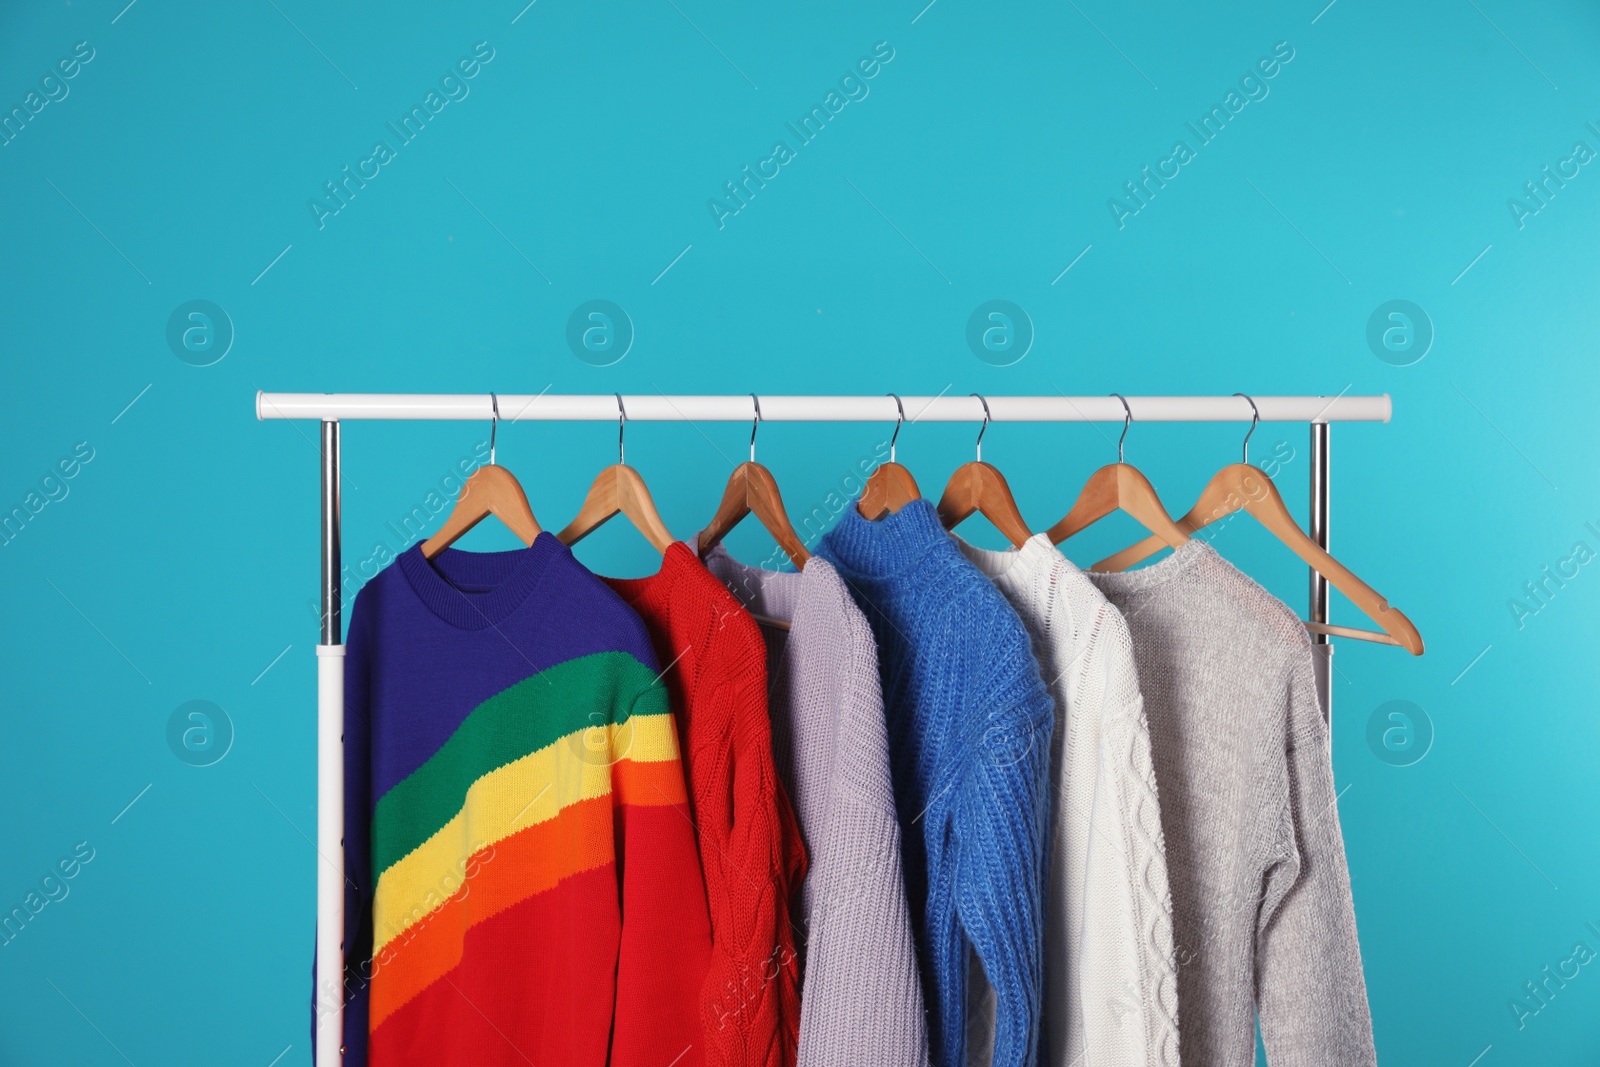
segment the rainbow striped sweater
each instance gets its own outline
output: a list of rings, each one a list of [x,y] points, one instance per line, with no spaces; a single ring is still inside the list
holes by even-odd
[[[526,549],[492,554],[447,550],[430,563],[416,545],[362,589],[353,611],[346,655],[346,1065],[492,1065],[530,1063],[592,1067],[702,1063],[696,999],[710,959],[709,920],[674,723],[647,632],[637,616],[547,532]]]

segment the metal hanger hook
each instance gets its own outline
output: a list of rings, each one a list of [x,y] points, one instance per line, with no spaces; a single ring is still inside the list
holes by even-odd
[[[1125,420],[1123,429],[1118,441],[1118,463],[1124,463],[1124,444],[1132,419],[1131,409],[1126,400],[1121,394],[1114,393],[1109,395],[1116,397],[1121,402],[1125,412]]]
[[[898,395],[892,393],[886,394],[894,399],[897,409],[897,422],[890,444],[891,450],[890,463],[896,463],[896,444],[899,433],[904,420],[904,414],[902,402]]]
[[[495,452],[497,429],[499,418],[497,398],[496,394],[491,392],[492,417],[489,466],[495,465]]]
[[[983,421],[976,443],[976,461],[982,463],[982,440],[990,421],[990,412],[985,398],[981,394],[974,393],[970,395],[979,399],[983,412]]]
[[[625,465],[624,436],[626,417],[625,409],[620,393],[616,393],[615,396],[618,408],[619,416],[618,446],[619,456],[618,465]]]
[[[1250,404],[1252,411],[1252,420],[1250,428],[1245,436],[1243,443],[1243,456],[1242,463],[1249,464],[1249,442],[1259,422],[1259,411],[1252,398],[1242,393],[1235,393],[1234,396],[1242,397]]]
[[[758,395],[750,393],[754,408],[754,415],[749,446],[749,461],[755,463],[755,443],[757,431],[762,418]]]

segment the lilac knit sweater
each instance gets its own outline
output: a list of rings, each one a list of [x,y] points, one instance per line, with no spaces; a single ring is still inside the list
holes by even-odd
[[[801,824],[810,860],[801,903],[805,930],[798,1067],[926,1067],[928,1058],[926,1020],[901,863],[901,838],[890,777],[888,744],[873,633],[832,565],[814,556],[799,573],[778,573],[739,564],[719,545],[706,556],[705,564],[756,617],[790,622],[790,629],[763,623],[768,653],[769,702],[774,756]]]

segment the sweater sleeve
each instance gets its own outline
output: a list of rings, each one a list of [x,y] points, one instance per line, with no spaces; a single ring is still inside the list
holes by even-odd
[[[1048,849],[1049,767],[1054,705],[1029,654],[1021,698],[1006,709],[986,715],[954,803],[952,815],[955,909],[996,995],[993,1067],[1034,1067],[1038,1056],[1043,978],[1043,897]],[[943,983],[941,1021],[946,1062],[962,1062],[966,1001],[965,982]],[[965,972],[964,945],[959,935],[947,949],[959,958],[950,960],[956,974]]]
[[[1136,1067],[1178,1067],[1177,988],[1171,901],[1151,746],[1132,656],[1131,640],[1120,616],[1109,605],[1098,615],[1084,655],[1084,671],[1100,679],[1101,685],[1084,687],[1101,695],[1098,717],[1102,726],[1083,884],[1082,929],[1071,933],[1081,968],[1078,989],[1089,1062]],[[1070,1054],[1085,1054],[1085,1050],[1068,1047]]]
[[[1287,686],[1286,772],[1278,780],[1280,810],[1275,861],[1267,868],[1257,930],[1256,990],[1260,1026],[1269,1061],[1276,1067],[1361,1067],[1376,1063],[1349,878],[1338,816],[1328,730],[1317,699],[1308,643],[1301,654],[1294,654]]]
[[[799,1059],[817,1067],[848,1067],[865,1062],[877,1067],[926,1067],[928,1062],[926,1018],[902,866],[901,831],[895,815],[883,704],[872,639],[866,623],[841,586],[839,610],[856,615],[839,626],[856,654],[842,656],[842,663],[811,658],[810,669],[840,672],[837,718],[825,725],[838,730],[832,751],[833,769],[825,817],[808,824],[813,865],[806,887],[809,901]]]
[[[800,1005],[799,965],[790,913],[791,897],[804,876],[806,861],[803,843],[773,756],[768,712],[764,645],[753,620],[734,603],[736,614],[718,620],[732,631],[718,651],[727,661],[713,660],[689,698],[704,726],[690,731],[696,750],[691,756],[696,819],[713,939],[711,964],[702,989],[700,1016],[706,1035],[706,1063],[712,1067],[793,1067],[797,1057]]]
[[[611,753],[622,919],[618,950],[610,1063],[616,1067],[661,1067],[666,1064],[701,1065],[703,1049],[695,1002],[710,956],[710,934],[681,765],[676,751],[671,758],[642,763],[631,758],[632,732],[625,728],[614,735]],[[671,715],[665,688],[653,685],[636,696],[628,718]]]

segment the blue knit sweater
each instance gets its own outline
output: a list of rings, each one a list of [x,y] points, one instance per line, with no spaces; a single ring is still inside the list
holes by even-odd
[[[836,566],[869,620],[877,640],[907,889],[919,949],[933,1067],[964,1067],[968,944],[974,948],[997,995],[994,1067],[1034,1067],[1039,1057],[1042,977],[1042,902],[1047,881],[1049,782],[1053,704],[1035,663],[1026,629],[993,584],[955,547],[929,501],[917,500],[879,522],[868,521],[852,506],[819,545],[818,554]]]

